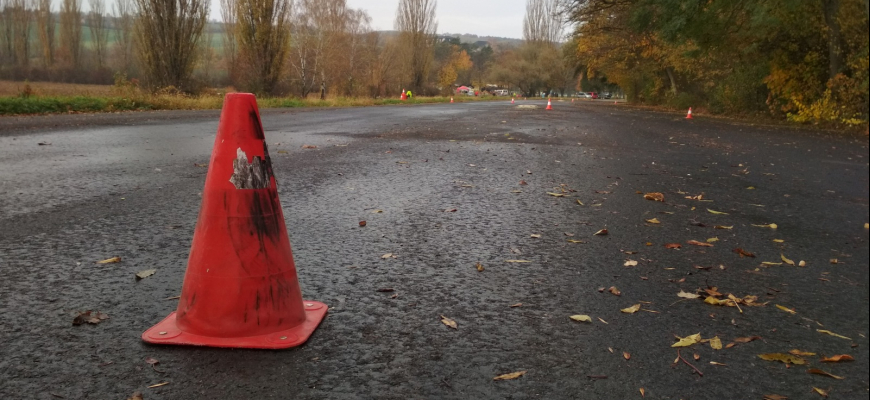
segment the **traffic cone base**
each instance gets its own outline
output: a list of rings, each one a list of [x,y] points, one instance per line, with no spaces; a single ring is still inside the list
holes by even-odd
[[[284,349],[299,346],[308,340],[325,316],[327,312],[327,306],[323,303],[315,301],[304,301],[306,320],[293,328],[262,335],[242,337],[228,337],[206,336],[184,332],[178,326],[175,312],[170,313],[168,317],[142,334],[143,341],[154,344],[188,345],[227,348],[274,349]]]
[[[142,334],[142,339],[147,343],[246,348],[279,349],[296,346],[308,339],[328,311],[324,304],[312,301],[303,301],[271,162],[254,96],[250,94],[233,93],[226,96],[212,153],[180,298],[175,312]]]

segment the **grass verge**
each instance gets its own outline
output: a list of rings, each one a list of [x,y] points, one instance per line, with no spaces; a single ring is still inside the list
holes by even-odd
[[[126,97],[114,96],[37,96],[16,96],[0,97],[0,115],[29,115],[71,113],[85,113],[154,110],[188,110],[221,109],[223,102],[223,96],[206,96],[192,97],[176,95],[143,95]],[[450,97],[417,97],[404,101],[397,99],[349,98],[340,97],[323,100],[316,99],[270,98],[258,98],[259,108],[352,107],[405,104],[450,103]],[[509,97],[474,97],[464,96],[455,98],[456,102],[488,101],[497,100],[509,100]]]

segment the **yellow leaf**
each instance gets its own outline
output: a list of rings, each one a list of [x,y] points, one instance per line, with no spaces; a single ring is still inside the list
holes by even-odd
[[[600,230],[593,234],[596,235],[601,236],[608,235],[609,231],[605,228]]]
[[[696,334],[692,335],[682,338],[680,338],[678,342],[673,344],[672,347],[685,347],[693,345],[701,341],[701,337],[700,332]]]
[[[592,318],[587,315],[573,315],[569,318],[575,321],[582,322],[592,322]]]
[[[840,335],[835,333],[828,330],[823,330],[817,329],[818,332],[826,334],[839,338],[847,340],[851,340],[851,338]]]
[[[822,389],[816,387],[812,387],[815,392],[823,397],[827,398],[828,396],[828,392]]]
[[[812,352],[807,352],[796,349],[792,349],[794,350],[790,350],[789,353],[798,356],[814,356],[817,354]]]
[[[608,322],[599,317],[596,318],[600,320],[598,321],[600,321],[605,324],[608,324]]]
[[[854,358],[850,355],[845,354],[841,355],[837,355],[830,357],[826,357],[821,360],[821,362],[832,362],[832,363],[844,361],[854,361]]]
[[[756,227],[765,228],[776,229],[778,228],[777,224],[773,223],[765,225],[760,225],[752,224],[752,226]]]
[[[660,221],[656,218],[653,218],[651,219],[644,220],[648,223],[655,224],[660,224]]]
[[[830,373],[819,369],[810,369],[806,371],[811,374],[815,374],[825,376],[836,379],[841,380],[846,379],[842,377]]]
[[[798,264],[799,267],[806,267],[806,265],[807,265],[805,261],[801,260]]]
[[[621,309],[621,312],[631,314],[635,313],[640,310],[641,306],[641,304],[636,304],[632,306],[627,308]]]
[[[728,213],[716,211],[711,209],[707,209],[708,212],[717,215],[728,215]]]
[[[796,311],[794,310],[778,304],[776,304],[776,307],[781,310],[789,313],[794,315],[795,313],[796,315]]]
[[[533,238],[541,238],[542,235],[540,234],[531,234],[530,237]]]
[[[512,263],[529,263],[532,261],[524,260],[505,260],[505,262]]]
[[[714,229],[718,229],[729,230],[733,229],[733,226],[722,226],[716,225],[718,226],[714,226]]]
[[[584,205],[578,198],[576,201],[579,205],[583,206]]]
[[[784,263],[778,262],[763,262],[760,264],[767,266],[776,266],[781,265]]]
[[[644,396],[645,398],[645,390],[644,388],[640,388],[639,391],[643,398]]]
[[[778,243],[784,243],[784,240],[780,239],[773,239],[773,242]]]
[[[710,345],[712,349],[717,350],[721,350],[722,348],[722,344],[721,339],[717,336],[711,339],[710,340]]]
[[[484,266],[480,263],[479,262],[476,264],[476,268],[479,272],[483,272],[485,270]]]
[[[637,266],[638,264],[638,262],[634,260],[627,260],[624,264],[625,267],[630,267]]]
[[[505,380],[512,380],[520,377],[524,375],[528,371],[519,371],[511,373],[510,373],[497,376],[493,378],[494,381]]]
[[[117,263],[121,261],[121,257],[113,257],[111,258],[95,262],[97,263],[95,264],[104,264]]]
[[[644,196],[645,199],[650,200],[662,202],[664,202],[664,195],[661,193],[657,192],[654,192],[650,193],[646,193]]]
[[[712,296],[710,296],[706,298],[704,302],[708,304],[722,306],[734,306],[735,304],[730,300],[725,299],[721,300],[717,299]]]
[[[700,297],[700,295],[692,293],[689,293],[681,290],[677,295],[677,296],[681,298],[692,299],[696,299]]]
[[[458,327],[457,323],[453,320],[442,315],[441,316],[441,322],[445,325],[453,329],[458,329]]]
[[[788,364],[802,365],[807,364],[805,360],[799,357],[793,355],[782,353],[769,353],[757,355],[758,357],[764,360],[769,361],[779,361]]]
[[[746,188],[748,189],[746,190],[754,190],[755,188],[756,187],[750,186]]]
[[[568,239],[567,242],[572,243],[586,243],[586,242],[578,240],[572,239]]]
[[[720,241],[718,237],[713,237],[715,238],[709,238],[706,240],[708,243],[712,243]]]
[[[726,364],[712,361],[710,363],[711,365],[722,366],[727,366]]]
[[[556,197],[565,197],[565,195],[564,194],[549,192],[547,192],[548,195]]]
[[[870,224],[866,223],[864,225],[864,229],[870,229],[870,228],[867,227],[870,226]]]
[[[795,262],[794,261],[787,258],[782,254],[781,253],[781,257],[782,261],[789,265],[794,266],[795,266]]]

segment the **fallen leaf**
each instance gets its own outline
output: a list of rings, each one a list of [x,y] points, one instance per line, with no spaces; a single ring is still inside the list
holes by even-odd
[[[841,263],[837,260],[839,259],[830,259],[830,264],[838,264]]]
[[[818,332],[833,336],[839,338],[847,340],[851,340],[851,338],[840,335],[835,333],[828,330],[823,330],[817,329]]]
[[[679,249],[683,246],[681,244],[677,243],[669,243],[664,245],[664,247],[668,249]]]
[[[393,258],[394,256],[394,254],[392,253],[387,253],[383,255],[380,257],[383,259]]]
[[[121,261],[121,257],[116,257],[118,256],[95,262],[97,264],[104,264],[117,263]]]
[[[717,336],[713,338],[709,341],[711,348],[715,350],[721,350],[722,348],[722,344],[721,339]]]
[[[841,355],[837,355],[829,357],[826,357],[822,358],[821,362],[832,362],[832,363],[844,361],[854,361],[854,358],[850,355],[845,354]]]
[[[315,145],[306,145],[308,144],[300,146],[303,149],[315,149],[318,147]]]
[[[696,333],[698,334],[691,335],[683,338],[679,338],[678,342],[673,344],[672,347],[687,347],[698,343],[702,340],[700,333]]]
[[[515,259],[517,260],[505,260],[505,262],[512,263],[529,263],[532,261],[525,260],[521,260]]]
[[[623,356],[626,360],[630,360],[631,356],[631,354],[627,352],[623,352]]]
[[[365,227],[367,224],[367,222],[363,220],[364,221],[359,221],[359,226],[361,227]]]
[[[625,267],[633,267],[638,265],[638,262],[634,260],[627,260],[624,264]]]
[[[792,349],[794,350],[790,350],[789,353],[798,356],[815,356],[816,354],[817,353],[803,351],[796,349]]]
[[[764,360],[769,361],[779,361],[788,364],[801,365],[805,365],[806,361],[799,357],[794,355],[783,353],[767,353],[765,354],[759,354],[758,357]]]
[[[518,372],[509,373],[497,376],[493,378],[494,381],[505,380],[512,380],[520,377],[524,375],[528,371],[516,371]]]
[[[708,304],[722,306],[733,306],[733,304],[732,300],[726,299],[717,299],[712,296],[708,296],[710,297],[705,298],[704,302]]]
[[[711,209],[707,209],[708,212],[712,214],[719,215],[729,215],[728,213],[716,211]]]
[[[788,397],[780,395],[775,394],[772,394],[768,395],[764,395],[763,400],[786,400],[789,398]]]
[[[609,324],[608,322],[599,317],[597,317],[598,320],[605,324]]]
[[[807,373],[825,376],[839,380],[842,380],[846,378],[839,376],[838,376],[822,370],[813,368],[814,369],[809,369],[808,368]]]
[[[700,295],[693,293],[686,292],[681,290],[677,295],[677,296],[681,298],[692,299],[697,299],[701,296]]]
[[[156,273],[157,269],[150,269],[148,270],[144,270],[137,273],[135,275],[136,280],[140,280],[148,277]]]
[[[733,251],[733,252],[738,254],[742,257],[749,257],[753,258],[756,256],[752,253],[744,250],[745,249],[739,248],[735,248]]]
[[[578,204],[582,206],[584,206],[584,204],[578,199],[576,200],[577,204]]]
[[[592,318],[587,315],[573,315],[569,318],[575,321],[582,322],[592,322]]]
[[[712,243],[720,241],[718,237],[712,237],[714,238],[709,238],[705,241],[708,243]]]
[[[800,262],[799,260],[798,266],[801,267],[806,267],[807,263],[803,260],[801,260]]]
[[[519,185],[527,185],[527,182],[525,180],[521,180],[519,183]]]
[[[521,307],[524,304],[520,303],[516,303],[509,306],[511,308]]]
[[[776,229],[778,228],[777,224],[773,223],[765,225],[760,225],[752,224],[752,226],[757,227],[765,228]]]
[[[595,235],[604,236],[604,235],[608,235],[608,230],[605,228],[600,230],[593,234]]]
[[[784,243],[784,240],[780,239],[773,239],[772,241],[776,243]]]
[[[621,309],[621,312],[624,313],[632,314],[635,313],[640,310],[641,306],[641,304],[636,304],[632,306],[627,308]]]
[[[645,390],[644,388],[640,388],[639,391],[642,397],[645,397]]]
[[[787,308],[787,307],[776,304],[776,308],[794,315],[797,312],[793,309]]]
[[[815,387],[813,387],[813,390],[818,394],[825,398],[829,397],[828,396],[828,391]]]
[[[530,237],[533,238],[541,238],[542,235],[540,234],[531,234]]]
[[[134,392],[131,397],[130,397],[126,400],[144,400],[142,393],[137,391],[138,392]]]
[[[148,386],[146,387],[151,388],[155,388],[164,386],[169,384],[169,382],[162,382],[160,383]]]
[[[547,192],[548,195],[556,197],[565,197],[565,195],[560,193]]]
[[[696,362],[697,361],[700,359],[700,355],[696,353],[693,354],[693,358]]]
[[[445,325],[453,329],[458,329],[458,327],[457,323],[453,320],[442,315],[441,316],[441,322]]]
[[[483,272],[485,269],[483,265],[479,262],[476,264],[476,268],[478,272]]]
[[[662,193],[656,192],[650,192],[652,193],[648,193],[644,194],[644,198],[648,200],[663,202],[664,202],[664,196]]]
[[[782,261],[789,265],[794,266],[795,266],[795,262],[794,261],[787,258],[782,254],[781,253],[781,257]]]
[[[615,286],[611,286],[608,290],[611,294],[618,296],[622,295],[621,294],[621,293]]]
[[[762,338],[759,336],[752,336],[750,337],[741,337],[734,339],[735,344],[736,343],[748,343]]]
[[[373,209],[372,213],[382,213],[385,211],[378,209],[374,210]]]
[[[88,310],[90,311],[79,312],[71,323],[75,326],[78,326],[86,323],[91,324],[98,324],[104,320],[108,319],[110,317],[106,314],[101,312],[95,312]]]
[[[661,222],[656,218],[651,218],[653,219],[649,219],[645,220],[645,222],[653,224],[660,224]]]
[[[583,244],[581,243],[586,243],[586,242],[579,240],[572,239],[568,239],[567,242],[572,243],[578,243]]]
[[[733,229],[733,226],[726,226],[716,225],[718,226],[714,226],[714,229],[730,230]]]
[[[776,266],[783,265],[783,263],[781,262],[770,262],[764,261],[766,262],[762,262],[761,265],[766,266]]]
[[[714,245],[709,243],[701,242],[694,240],[690,240],[686,242],[688,243],[687,244],[703,247],[714,247]]]
[[[710,363],[711,365],[722,366],[727,366],[726,364],[712,361]]]

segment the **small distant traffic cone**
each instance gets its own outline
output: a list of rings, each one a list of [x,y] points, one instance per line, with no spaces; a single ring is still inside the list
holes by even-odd
[[[575,98],[574,100],[572,97],[572,103],[574,103]]]
[[[553,110],[551,103],[550,97],[549,99],[548,97],[548,101],[547,105],[546,110]]]
[[[692,108],[690,107],[687,114],[686,119],[693,119],[692,114]]]
[[[450,99],[450,103],[454,103],[454,100],[452,96]]]
[[[251,93],[234,93],[226,95],[202,196],[202,203],[194,234],[181,294],[176,311],[141,335],[147,343],[237,348],[280,349],[301,345],[310,337],[327,313],[327,306],[320,302],[303,300],[270,158],[255,98]]]
[[[512,98],[511,103],[511,104],[515,104],[514,98]]]
[[[402,92],[400,98],[400,100],[404,101],[404,100],[408,99],[407,98],[406,92],[403,87]]]

